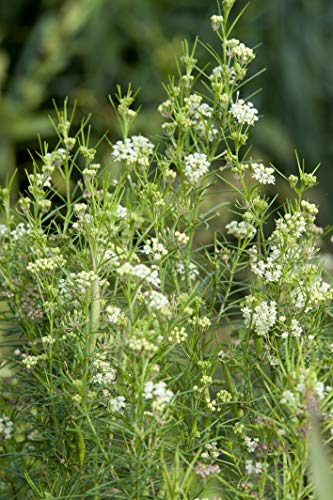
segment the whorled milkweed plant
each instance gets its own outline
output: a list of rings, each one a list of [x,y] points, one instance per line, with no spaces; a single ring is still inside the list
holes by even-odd
[[[308,200],[307,190],[316,184],[315,172],[307,173],[299,160],[297,174],[287,178],[252,155],[247,136],[260,116],[244,92],[254,51],[231,36],[238,19],[231,11],[235,0],[222,0],[223,10],[211,19],[218,41],[217,49],[207,46],[212,59],[210,67],[199,68],[193,51],[185,44],[179,74],[166,85],[167,100],[159,106],[164,136],[159,145],[144,136],[130,133],[136,115],[133,92],[119,90],[114,102],[124,136],[111,145],[110,161],[102,165],[95,160],[97,150],[89,142],[89,127],[86,120],[74,134],[67,105],[57,115],[58,146],[51,152],[45,144],[33,161],[33,171],[27,175],[28,186],[13,209],[10,197],[10,184],[1,190],[3,223],[0,227],[0,260],[3,331],[3,359],[7,365],[0,404],[1,498],[184,499],[270,498],[274,499],[313,498],[313,487],[308,469],[308,432],[313,420],[320,421],[324,441],[330,444],[333,424],[329,329],[332,286],[323,280],[319,244],[322,231],[315,223],[318,208]],[[270,194],[277,175],[293,192],[288,202]],[[220,199],[217,205],[204,210],[213,189]],[[212,236],[209,243],[200,245],[200,236],[207,229]]]

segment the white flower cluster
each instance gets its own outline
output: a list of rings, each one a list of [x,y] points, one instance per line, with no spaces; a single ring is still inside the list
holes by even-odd
[[[169,302],[168,298],[166,297],[161,293],[154,290],[150,291],[152,292],[148,292],[145,294],[147,301],[147,305],[148,309],[155,311],[168,312]]]
[[[115,161],[125,161],[128,165],[132,165],[136,163],[142,166],[149,166],[149,158],[154,150],[154,146],[148,139],[141,135],[136,135],[129,138],[127,138],[123,141],[117,141],[113,147],[112,156]]]
[[[198,268],[195,264],[191,262],[187,264],[185,264],[182,262],[177,262],[175,266],[175,270],[177,274],[183,278],[185,277],[188,272],[188,276],[191,281],[195,280],[199,275],[200,274]]]
[[[333,288],[329,283],[320,280],[316,280],[312,285],[309,291],[310,304],[314,307],[318,306],[320,303],[327,302],[332,300]]]
[[[230,234],[239,239],[252,238],[256,233],[256,229],[249,222],[245,221],[238,222],[236,221],[232,221],[226,225],[227,233]]]
[[[158,288],[160,287],[160,281],[158,267],[156,266],[151,266],[151,268],[150,268],[144,264],[138,264],[132,267],[132,275],[138,278],[146,283]]]
[[[223,24],[223,16],[219,15],[214,15],[210,17],[211,23],[211,24],[214,31],[217,31]]]
[[[274,169],[275,168],[269,167],[265,167],[265,165],[261,163],[257,163],[253,162],[255,163],[251,163],[252,173],[252,177],[261,184],[275,184]]]
[[[302,279],[299,283],[299,287],[295,290],[293,303],[296,309],[303,310],[304,308],[304,312],[308,312],[312,307],[317,307],[321,304],[325,303],[333,299],[333,290],[332,286],[328,283],[321,280],[317,280],[310,284],[306,284]]]
[[[174,395],[172,391],[167,389],[167,384],[163,381],[156,383],[151,381],[147,381],[144,386],[143,396],[145,400],[152,400],[152,405],[153,409],[159,411],[164,409],[165,407],[171,400]]]
[[[147,255],[152,255],[154,259],[155,260],[159,260],[164,256],[168,254],[167,250],[162,243],[159,242],[158,238],[150,238],[144,246],[142,252]]]
[[[275,238],[283,242],[283,241],[294,240],[301,237],[306,231],[307,227],[307,222],[313,222],[315,217],[306,219],[302,212],[296,212],[292,214],[286,213],[283,218],[276,220],[276,228],[272,234],[271,239]]]
[[[14,426],[12,421],[7,416],[4,416],[0,417],[0,437],[1,437],[6,440],[11,438],[14,430]]]
[[[197,132],[202,139],[206,138],[211,142],[218,133],[218,130],[214,127],[212,123],[213,115],[213,108],[206,103],[202,103],[202,97],[198,94],[193,94],[188,97],[184,99],[186,106],[185,113],[189,120],[191,125]]]
[[[317,376],[315,372],[309,368],[299,370],[301,372],[292,374],[292,378],[294,381],[294,385],[293,390],[287,389],[283,391],[280,403],[293,411],[293,420],[297,421],[297,414],[302,414],[305,408],[304,403],[310,398],[315,398],[321,401],[325,396],[328,388],[326,388],[323,382],[317,380]]]
[[[74,211],[77,217],[78,221],[72,224],[72,228],[75,230],[83,230],[85,225],[91,225],[92,221],[92,217],[90,213],[86,213],[88,209],[88,205],[85,203],[76,203],[74,206]]]
[[[250,266],[253,273],[261,277],[265,283],[277,283],[282,275],[283,269],[282,265],[280,264],[278,260],[280,256],[280,251],[274,246],[271,247],[271,251],[265,262],[265,259],[258,260],[257,252],[257,248],[255,246],[250,249],[251,256],[250,261]]]
[[[218,64],[212,71],[212,72],[209,77],[213,90],[217,90],[220,91],[223,89],[224,81],[225,79],[229,80],[230,85],[231,84],[235,83],[237,76],[235,71],[234,68],[231,68],[227,67],[223,70],[222,66]],[[223,101],[227,95],[228,94],[225,94],[222,100]]]
[[[85,203],[75,203],[73,209],[74,207],[74,213],[78,215],[84,213],[88,209],[88,205]]]
[[[121,248],[116,246],[115,244],[111,243],[109,248],[106,249],[103,256],[103,261],[109,265],[111,265],[116,268],[120,266],[121,258],[121,254],[125,253],[124,252]]]
[[[59,148],[59,149],[47,154],[43,157],[44,163],[41,168],[41,172],[36,172],[27,176],[30,182],[29,191],[32,192],[37,188],[39,194],[43,194],[43,188],[51,188],[51,176],[55,168],[56,167],[62,165],[66,161],[67,157],[67,152],[63,148]]]
[[[308,390],[312,389],[320,400],[325,397],[325,386],[323,382],[317,380],[316,374],[310,369],[304,369],[298,376],[297,384],[294,389],[299,393],[305,395]]]
[[[284,390],[286,391],[283,391],[282,396],[280,399],[280,403],[285,406],[293,408],[293,407],[297,406],[295,395],[292,391],[288,390]]]
[[[222,79],[223,75],[223,70],[221,65],[218,65],[213,69],[211,74],[209,77],[210,80],[213,81],[218,81]]]
[[[42,188],[51,188],[51,176],[47,174],[43,173],[37,173],[35,174],[31,174],[30,173],[29,178],[32,184],[35,182],[36,182],[37,187]]]
[[[219,457],[220,453],[217,442],[213,442],[211,443],[207,443],[205,446],[205,451],[202,452],[200,456],[200,458],[205,459],[203,460],[208,460],[210,461],[215,460]]]
[[[42,168],[42,171],[52,173],[54,168],[54,167],[61,166],[66,160],[68,155],[65,149],[61,148],[58,148],[57,150],[50,152],[52,153],[47,153],[43,158],[44,163],[45,163]]]
[[[208,171],[210,164],[205,153],[194,153],[185,157],[184,161],[185,163],[184,174],[187,180],[193,185],[197,184]]]
[[[94,374],[92,379],[95,384],[102,385],[109,385],[113,383],[116,379],[117,372],[113,367],[112,369],[110,362],[106,360],[105,356],[101,356],[95,359],[92,364],[94,370]]]
[[[259,438],[253,438],[253,439],[247,436],[245,436],[244,439],[245,445],[246,447],[248,452],[251,453],[255,452],[259,444]]]
[[[255,305],[254,309],[250,307],[251,303],[255,302],[257,300],[252,296],[248,296],[246,299],[246,306],[241,309],[244,319],[245,326],[252,328],[258,336],[263,336],[269,333],[270,329],[275,325],[277,314],[277,305],[273,300],[269,303],[265,301],[260,302]]]
[[[187,109],[188,110],[190,114],[195,112],[199,110],[202,105],[202,96],[198,94],[194,93],[184,99]],[[210,106],[206,105],[204,106],[208,106],[209,111],[207,115],[207,113],[203,113],[204,115],[209,117],[210,116],[212,112],[212,108]]]
[[[0,224],[0,236],[4,236],[7,232],[8,234],[8,229],[7,225],[3,224]]]
[[[13,241],[17,241],[23,237],[23,236],[27,235],[31,232],[31,228],[26,224],[22,223],[20,223],[10,232]]]
[[[109,402],[109,405],[112,412],[118,413],[126,407],[126,400],[124,396],[116,396],[118,397],[111,398]]]
[[[284,338],[288,338],[290,334],[293,337],[297,338],[301,336],[303,332],[303,329],[299,322],[296,318],[292,318],[290,325],[287,329],[282,332],[281,337]],[[283,322],[285,321],[285,317],[283,316],[284,317],[279,317],[279,320]]]
[[[133,272],[134,268],[133,265],[129,262],[124,262],[123,264],[118,267],[117,268],[116,270],[119,275],[123,277],[123,276],[127,277],[129,276],[133,276]]]
[[[115,216],[120,219],[124,219],[127,215],[128,211],[126,207],[124,207],[120,204],[118,204],[116,208],[116,211]]]
[[[226,41],[227,53],[228,57],[235,57],[240,64],[247,64],[251,62],[255,57],[254,51],[241,42],[237,39],[231,39]]]
[[[121,322],[123,315],[123,314],[120,308],[116,306],[112,305],[108,305],[106,308],[107,320],[112,324],[117,325]]]
[[[258,120],[258,110],[254,107],[252,102],[245,103],[244,99],[239,99],[237,102],[232,104],[230,108],[230,112],[233,117],[241,124],[245,124],[252,125]]]
[[[217,398],[221,403],[225,403],[231,401],[232,401],[233,397],[231,393],[224,389],[221,389],[217,394]]]
[[[263,470],[263,464],[260,462],[255,462],[252,460],[247,460],[245,464],[245,470],[246,474],[251,475],[258,475],[262,474]]]

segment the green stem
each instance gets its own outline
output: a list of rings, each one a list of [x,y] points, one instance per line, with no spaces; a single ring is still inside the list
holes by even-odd
[[[98,276],[92,284],[91,293],[91,306],[90,310],[89,333],[87,347],[87,352],[88,356],[92,354],[96,347],[97,337],[99,328],[100,320],[100,304],[101,300],[100,293],[100,281]],[[96,261],[94,253],[91,244],[90,246],[90,252],[92,264],[92,270],[96,275]]]
[[[226,362],[222,362],[222,368],[226,384],[230,393],[231,393],[232,397],[232,398],[235,402],[237,399],[237,392],[234,385],[229,369],[227,366]],[[236,418],[237,417],[241,417],[243,412],[242,411],[236,404],[231,408],[233,408],[233,412]]]
[[[260,358],[262,357],[263,347],[263,343],[262,338],[258,337],[255,337],[254,342],[256,353],[259,359]]]
[[[99,327],[100,319],[100,285],[98,277],[94,282],[92,286],[91,306],[90,315],[88,346],[87,352],[89,356],[94,352],[96,345],[98,331]]]

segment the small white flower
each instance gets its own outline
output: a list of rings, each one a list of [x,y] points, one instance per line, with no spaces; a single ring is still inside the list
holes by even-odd
[[[214,31],[217,31],[223,24],[223,16],[219,15],[214,15],[210,17],[211,23],[211,24]]]
[[[155,260],[159,260],[164,256],[168,254],[167,250],[164,246],[158,239],[159,238],[150,238],[144,246],[142,252],[147,255],[152,255]]]
[[[251,453],[255,451],[258,446],[259,442],[259,438],[257,438],[251,439],[250,437],[246,436],[245,435],[244,440],[245,444],[249,453]]]
[[[152,381],[145,382],[144,389],[143,393],[144,399],[151,399],[153,398],[154,384]]]
[[[141,280],[143,280],[147,283],[152,285],[157,288],[159,288],[160,284],[160,280],[159,276],[158,269],[155,265],[150,268],[143,264],[138,264],[133,267],[133,271],[132,274],[137,277]]]
[[[146,138],[140,135],[137,136],[132,136],[131,138],[127,138],[123,141],[117,141],[113,148],[112,152],[112,156],[115,161],[124,161],[130,165],[137,163],[143,166],[149,166],[149,159],[154,149],[154,145]]]
[[[252,61],[255,57],[253,50],[243,44],[243,43],[236,39],[231,39],[226,42],[228,56],[230,57],[234,57],[242,64],[247,64]]]
[[[116,306],[110,305],[106,307],[107,318],[109,322],[115,325],[117,325],[119,322],[122,313],[120,308]]]
[[[252,102],[245,103],[245,102],[242,98],[235,103],[231,105],[230,110],[231,115],[241,124],[245,124],[252,125],[258,120],[258,110],[253,106]]]
[[[128,212],[126,207],[124,207],[121,205],[119,203],[116,209],[116,217],[122,219],[126,217]]]
[[[292,336],[296,337],[300,337],[303,331],[303,328],[300,326],[298,321],[294,318],[291,321],[291,325],[290,327],[292,335]]]
[[[251,164],[252,172],[252,177],[260,183],[263,184],[275,184],[274,169],[271,167],[266,167],[261,163],[253,163]]]
[[[259,462],[254,462],[251,460],[247,460],[245,464],[245,470],[248,475],[260,475],[263,471],[263,464]]]
[[[126,400],[124,396],[118,396],[114,398],[111,398],[109,403],[110,405],[111,411],[115,412],[119,412],[126,407]]]
[[[116,379],[117,373],[115,369],[111,367],[111,363],[101,357],[94,360],[92,364],[95,372],[92,379],[95,384],[102,385],[111,385]]]
[[[238,222],[236,221],[232,221],[226,225],[227,233],[231,234],[237,238],[241,239],[248,238],[253,238],[253,237],[256,233],[256,229],[249,222],[245,221]]]
[[[221,64],[213,69],[211,74],[209,78],[212,81],[220,81],[223,77],[223,70]]]
[[[163,311],[164,309],[168,308],[169,304],[169,300],[161,293],[154,290],[151,290],[153,291],[147,293],[146,296],[148,300],[148,308],[151,309],[159,311]]]
[[[270,330],[274,325],[276,321],[277,311],[277,306],[275,302],[270,300],[270,303],[263,301],[255,306],[254,310],[246,306],[241,309],[244,318],[244,322],[246,326],[251,326],[254,330],[259,336],[263,336],[269,333]]]
[[[13,240],[16,241],[20,239],[24,236],[30,233],[30,229],[27,224],[26,226],[24,223],[20,223],[11,231],[10,235],[11,234]]]
[[[282,396],[280,400],[280,403],[287,406],[294,407],[296,403],[296,401],[295,396],[293,392],[289,390],[285,390],[284,392],[283,390]]]
[[[143,394],[144,399],[148,400],[152,400],[152,405],[154,409],[158,410],[162,410],[171,400],[174,395],[172,391],[167,389],[166,383],[163,381],[156,383],[149,381],[145,383]]]
[[[47,175],[44,174],[46,173],[36,173],[35,175],[33,174],[32,173],[29,177],[33,185],[34,179],[36,180],[37,187],[42,187],[40,188],[46,187],[51,188],[51,176]]]
[[[210,164],[205,153],[194,153],[185,157],[185,163],[184,174],[187,180],[192,184],[197,184],[208,171]]]
[[[12,421],[6,416],[2,416],[4,417],[0,417],[0,436],[4,439],[9,439],[11,438],[14,431],[14,425]]]

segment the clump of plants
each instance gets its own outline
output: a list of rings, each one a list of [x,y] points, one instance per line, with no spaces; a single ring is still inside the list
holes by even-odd
[[[316,225],[317,206],[308,199],[308,190],[317,183],[315,171],[307,173],[298,158],[295,173],[288,178],[253,155],[247,139],[260,114],[245,92],[246,83],[254,77],[247,71],[256,53],[231,35],[240,15],[233,15],[234,0],[222,0],[222,10],[210,20],[219,43],[205,46],[212,58],[210,67],[198,68],[194,50],[185,43],[178,74],[165,87],[168,98],[157,108],[164,119],[160,142],[131,132],[137,113],[133,92],[119,90],[113,102],[124,136],[111,144],[109,161],[98,163],[98,146],[89,143],[90,129],[87,120],[75,131],[67,102],[62,110],[57,109],[55,127],[60,141],[51,152],[46,143],[33,158],[33,171],[27,174],[27,188],[13,208],[9,185],[1,189],[3,222],[0,228],[0,256],[2,315],[5,327],[2,356],[10,375],[3,379],[0,411],[1,491],[2,498],[183,499],[270,498],[274,499],[313,498],[313,482],[308,470],[309,432],[314,421],[320,421],[323,439],[330,444],[333,427],[330,322],[331,285],[323,276],[319,247],[323,230]],[[288,185],[292,194],[287,201],[270,193],[278,179]],[[218,191],[218,206],[206,206],[213,189]],[[201,231],[210,231],[210,243],[200,244]]]

